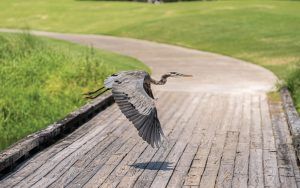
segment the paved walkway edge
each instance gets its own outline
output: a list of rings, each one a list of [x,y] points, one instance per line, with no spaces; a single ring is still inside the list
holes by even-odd
[[[289,91],[286,87],[282,89],[281,90],[281,96],[283,103],[284,110],[287,118],[287,120],[292,137],[293,143],[294,148],[295,148],[298,160],[300,160],[300,118],[298,113],[294,105],[293,100]]]
[[[76,110],[77,111],[72,112],[62,119],[50,125],[46,128],[30,135],[21,140],[2,152],[0,154],[0,178],[12,170],[13,168],[39,151],[51,145],[59,140],[79,127],[109,106],[114,103],[114,99],[110,93],[99,97]]]

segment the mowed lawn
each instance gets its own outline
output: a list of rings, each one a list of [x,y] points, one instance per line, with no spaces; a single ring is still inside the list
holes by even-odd
[[[246,1],[217,1],[166,3],[159,5],[154,5],[145,3],[125,2],[112,2],[76,0],[0,0],[0,27],[13,28],[29,28],[39,30],[62,32],[103,34],[145,39],[174,44],[228,55],[261,65],[271,70],[280,78],[286,80],[300,109],[300,82],[299,69],[292,74],[291,70],[296,68],[296,64],[300,62],[300,1]]]
[[[70,43],[42,38],[34,37],[28,34],[0,34],[0,119],[0,151],[16,141],[31,133],[41,129],[58,120],[87,102],[83,97],[82,93],[95,89],[102,86],[103,80],[110,74],[120,70],[135,69],[140,69],[149,70],[146,66],[140,62],[134,59],[107,52],[97,50],[90,47],[84,47]]]

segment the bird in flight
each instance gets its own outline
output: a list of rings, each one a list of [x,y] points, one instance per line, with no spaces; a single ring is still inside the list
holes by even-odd
[[[104,83],[104,87],[98,89],[84,94],[89,99],[93,99],[99,96],[108,90],[112,90],[112,94],[115,101],[119,107],[121,111],[126,117],[130,121],[131,121],[138,131],[139,136],[149,144],[153,147],[160,147],[162,142],[162,137],[166,140],[166,138],[161,127],[161,125],[157,115],[157,110],[155,106],[155,100],[151,88],[151,84],[160,85],[164,85],[167,81],[167,77],[190,77],[193,75],[187,75],[175,72],[170,72],[161,76],[161,79],[158,81],[152,79],[148,73],[144,71],[123,71],[112,75],[105,79]]]

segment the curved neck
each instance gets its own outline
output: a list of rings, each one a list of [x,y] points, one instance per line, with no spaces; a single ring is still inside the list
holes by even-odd
[[[150,80],[151,82],[152,83],[156,85],[163,85],[167,82],[167,78],[171,75],[167,74],[163,74],[165,75],[162,75],[160,80],[158,81],[155,80],[151,78]]]

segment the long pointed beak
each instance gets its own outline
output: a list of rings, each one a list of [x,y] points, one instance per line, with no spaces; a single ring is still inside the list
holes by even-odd
[[[180,76],[187,77],[193,77],[193,75],[189,75],[183,74]]]

